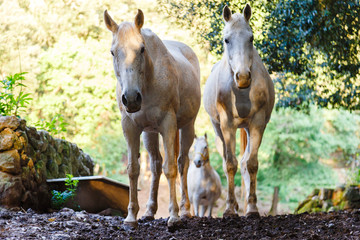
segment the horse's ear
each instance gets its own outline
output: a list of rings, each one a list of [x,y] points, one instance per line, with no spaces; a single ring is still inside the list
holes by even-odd
[[[205,133],[204,136],[207,141],[207,133]]]
[[[142,11],[143,10],[138,9],[138,12],[135,18],[135,25],[139,31],[140,31],[140,30],[142,27],[144,23],[144,15]]]
[[[250,21],[249,20],[251,16],[251,8],[249,4],[247,3],[243,11],[243,14],[246,21]]]
[[[225,7],[223,9],[223,17],[226,22],[230,21],[232,13],[231,12],[231,11],[227,5],[225,5]]]
[[[117,30],[118,26],[115,21],[111,18],[106,9],[104,12],[104,18],[106,26],[111,32],[115,33]]]
[[[195,133],[194,138],[197,139],[197,135]]]

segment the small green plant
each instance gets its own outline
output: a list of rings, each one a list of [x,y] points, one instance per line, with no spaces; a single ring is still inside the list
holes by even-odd
[[[7,76],[6,78],[0,81],[1,90],[0,95],[0,115],[13,115],[18,116],[19,112],[26,108],[32,98],[30,98],[28,93],[24,93],[22,89],[27,86],[23,84],[23,80],[25,80],[24,76],[27,72],[15,73],[17,74]]]
[[[54,136],[60,137],[62,133],[64,133],[67,131],[66,126],[69,124],[65,122],[63,115],[59,114],[56,114],[49,122],[42,119],[38,122],[35,124],[38,129],[46,130],[47,131]]]
[[[58,210],[64,207],[68,203],[68,201],[70,206],[76,210],[80,209],[80,208],[74,201],[75,194],[78,184],[78,180],[73,179],[73,176],[70,174],[66,174],[66,178],[65,182],[66,190],[62,192],[54,190],[52,190],[52,197],[51,201],[54,208]],[[69,201],[70,199],[72,202],[69,202]]]

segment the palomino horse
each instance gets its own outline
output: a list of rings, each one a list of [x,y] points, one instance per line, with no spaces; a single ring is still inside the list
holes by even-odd
[[[201,99],[200,86],[200,73],[198,60],[195,54],[189,47],[182,43],[174,41],[163,41],[149,29],[143,29],[144,17],[142,10],[138,10],[134,23],[124,22],[118,25],[105,10],[104,17],[107,28],[113,33],[113,39],[111,49],[115,74],[117,79],[117,86],[116,91],[118,104],[122,117],[121,121],[124,135],[127,141],[128,149],[128,171],[130,187],[130,199],[127,216],[124,223],[129,226],[136,227],[137,223],[137,215],[139,208],[137,196],[137,185],[140,168],[139,163],[139,156],[140,136],[143,131],[143,140],[145,147],[149,153],[152,175],[151,189],[146,212],[144,217],[153,219],[157,209],[157,196],[161,171],[162,158],[159,151],[159,132],[163,138],[165,153],[165,161],[162,168],[168,180],[170,191],[170,203],[169,207],[170,217],[168,223],[169,227],[181,220],[178,215],[179,209],[177,202],[175,184],[177,173],[177,164],[181,179],[181,216],[190,216],[190,205],[187,190],[187,174],[189,163],[188,153],[194,138],[194,122],[199,109]],[[180,154],[176,162],[175,150],[177,143],[177,133],[180,129]]]
[[[188,176],[188,192],[190,201],[193,205],[195,216],[203,217],[208,208],[208,216],[211,217],[214,204],[218,200],[221,195],[221,182],[218,173],[214,170],[210,164],[210,159],[207,138],[206,134],[202,137],[195,137],[194,150],[195,154],[193,162],[189,167]],[[199,205],[201,205],[201,211],[199,215]]]
[[[224,216],[236,215],[238,205],[237,204],[234,193],[234,175],[236,174],[238,162],[235,155],[236,135],[237,128],[244,128],[247,135],[247,144],[245,152],[241,160],[241,172],[245,184],[247,204],[246,215],[259,215],[257,207],[256,186],[256,178],[258,167],[258,151],[265,128],[270,118],[274,103],[274,87],[271,79],[261,60],[259,55],[253,44],[253,34],[249,25],[249,21],[251,14],[251,7],[247,4],[242,14],[236,13],[234,15],[226,5],[223,10],[223,17],[225,21],[225,26],[223,31],[225,46],[225,52],[223,57],[219,62],[215,64],[205,86],[204,95],[204,106],[209,115],[217,137],[222,143],[219,150],[223,157],[223,167],[227,177],[228,185],[228,191],[225,211]]]

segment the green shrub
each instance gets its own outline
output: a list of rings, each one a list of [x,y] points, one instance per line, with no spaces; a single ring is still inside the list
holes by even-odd
[[[332,168],[321,163],[317,162],[310,162],[302,161],[279,168],[269,167],[264,168],[260,165],[257,178],[258,182],[258,192],[261,192],[260,196],[271,196],[275,186],[279,186],[279,194],[280,202],[287,205],[291,210],[295,209],[299,202],[303,200],[308,195],[309,195],[314,188],[334,188],[338,182],[338,178]]]
[[[308,113],[301,112],[290,109],[282,109],[273,112],[271,120],[266,128],[262,144],[259,153],[259,159],[268,165],[272,165],[275,167],[282,167],[295,162],[304,160],[308,162],[322,160],[326,162],[334,152],[340,152],[343,157],[340,161],[347,162],[352,155],[356,152],[360,144],[360,115],[343,110],[333,110],[321,109],[311,106]]]
[[[59,114],[56,114],[49,122],[42,119],[38,122],[35,125],[37,129],[45,130],[49,132],[52,135],[59,138],[61,135],[64,140],[64,136],[62,136],[62,133],[64,133],[67,131],[66,126],[69,124],[65,122],[63,115]]]
[[[7,76],[6,78],[0,81],[1,90],[0,95],[0,115],[13,115],[18,116],[18,114],[26,109],[29,101],[33,99],[29,97],[30,94],[24,92],[23,89],[27,86],[23,84],[23,80],[25,80],[25,76],[26,72],[17,73],[16,74]]]
[[[52,190],[52,197],[51,202],[53,207],[58,210],[64,207],[65,207],[66,204],[70,204],[70,206],[76,210],[78,210],[81,208],[74,202],[74,198],[76,194],[76,190],[78,185],[79,180],[74,180],[72,175],[70,174],[66,174],[66,178],[65,182],[66,190],[62,192],[54,190]],[[71,201],[71,202],[68,201],[72,200]]]
[[[272,196],[274,186],[280,186],[280,202],[287,205],[292,209],[316,187],[335,187],[338,181],[337,176],[329,166],[324,164],[333,162],[333,158],[337,157],[336,161],[345,166],[348,162],[356,161],[356,154],[359,150],[360,138],[360,115],[343,110],[334,110],[318,109],[311,105],[308,113],[301,112],[290,109],[280,109],[273,112],[271,120],[266,128],[258,156],[259,162],[259,170],[257,174],[259,199],[266,196]],[[209,145],[212,152],[210,156],[212,165],[220,175],[223,185],[226,186],[226,178],[222,166],[222,159],[216,151],[214,141],[214,136],[212,132],[208,131]],[[235,177],[235,184],[241,187],[241,175],[239,169]],[[351,175],[351,182],[355,182],[359,175],[357,167]],[[240,169],[239,144],[239,136],[237,136],[236,151],[238,158]],[[332,154],[336,152],[336,156]]]

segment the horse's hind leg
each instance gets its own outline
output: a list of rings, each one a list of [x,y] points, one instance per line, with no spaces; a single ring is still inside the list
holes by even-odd
[[[212,217],[212,211],[214,204],[214,202],[211,202],[209,205],[208,213],[208,217]]]
[[[180,205],[181,217],[189,217],[191,216],[190,211],[190,204],[188,196],[187,185],[187,176],[189,165],[189,155],[188,157],[189,150],[193,142],[195,136],[194,129],[194,120],[192,120],[192,121],[181,129],[180,134],[180,154],[178,158],[178,169],[180,174],[181,182],[181,201]]]
[[[203,205],[201,205],[201,210],[200,217],[204,217],[206,211],[208,207],[209,206]]]
[[[216,121],[211,120],[213,127],[214,130],[216,135],[215,144],[217,150],[220,155],[224,158],[224,150],[225,148],[223,136],[220,128],[220,124],[215,122]]]
[[[162,171],[162,159],[161,155],[159,151],[159,133],[152,133],[144,132],[143,139],[144,145],[147,150],[149,154],[150,160],[150,166],[152,174],[151,187],[150,192],[149,199],[147,203],[147,208],[146,212],[143,217],[150,220],[154,219],[154,217],[158,208],[158,204],[157,199],[158,194],[159,182]]]

